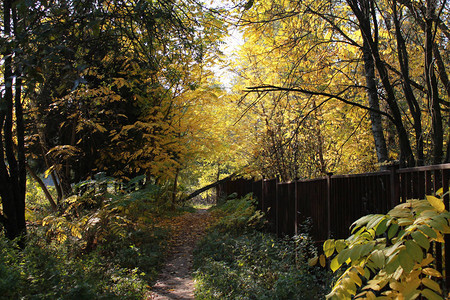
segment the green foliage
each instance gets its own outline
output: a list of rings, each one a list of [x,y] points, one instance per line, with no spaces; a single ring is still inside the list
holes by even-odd
[[[437,247],[441,247],[444,242],[444,234],[450,233],[449,219],[450,215],[446,210],[442,200],[433,196],[427,196],[427,200],[409,200],[395,207],[385,215],[368,215],[361,218],[352,224],[352,235],[345,240],[327,240],[323,245],[325,257],[333,257],[329,266],[335,273],[338,269],[342,272],[337,280],[332,291],[326,297],[332,299],[350,299],[354,297],[360,299],[373,299],[377,296],[382,296],[386,299],[414,299],[420,296],[430,299],[443,299],[443,293],[438,280],[443,276],[433,265],[434,259],[430,253],[433,241]]]
[[[263,213],[255,208],[256,200],[252,196],[252,194],[249,194],[242,198],[229,199],[215,208],[215,213],[220,219],[216,226],[217,230],[224,232],[233,232],[235,233],[243,231],[247,229],[262,228],[264,225]]]
[[[194,254],[194,261],[195,277],[197,282],[196,293],[197,299],[318,299],[326,294],[328,273],[320,269],[309,267],[306,262],[316,251],[310,238],[305,234],[292,239],[280,239],[271,234],[261,232],[256,230],[254,221],[258,219],[259,228],[261,224],[261,213],[256,211],[251,196],[247,195],[243,198],[230,200],[215,210],[222,212],[222,217],[217,224],[207,236],[198,246]]]
[[[83,195],[70,197],[60,204],[61,211],[49,214],[42,221],[42,216],[49,213],[46,207],[42,207],[41,193],[39,189],[29,190],[27,201],[31,209],[29,216],[33,218],[28,227],[29,232],[27,246],[24,250],[19,251],[15,243],[2,238],[0,242],[0,298],[16,299],[143,299],[149,290],[149,284],[156,279],[166,247],[167,229],[158,227],[153,220],[155,216],[163,213],[158,197],[161,188],[150,185],[145,189],[127,193],[120,191],[116,194],[112,193],[112,183],[101,189],[104,180],[84,182]]]
[[[69,248],[62,246],[57,247],[53,246],[47,247],[42,245],[40,236],[36,236],[33,240],[29,240],[26,249],[20,252],[13,243],[1,238],[0,242],[1,246],[0,257],[0,292],[2,299],[137,299],[141,299],[147,288],[146,282],[137,270],[129,270],[96,255],[91,255],[80,258],[72,257]]]

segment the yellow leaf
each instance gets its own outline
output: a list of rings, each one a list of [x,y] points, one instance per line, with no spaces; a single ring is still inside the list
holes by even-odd
[[[423,274],[431,276],[440,278],[441,277],[442,277],[441,273],[438,271],[432,268],[424,268],[422,271]]]
[[[324,267],[325,267],[326,263],[325,257],[322,253],[322,255],[320,255],[319,260],[321,266]]]
[[[438,212],[442,212],[445,210],[445,206],[442,200],[434,196],[426,195],[426,197],[428,201]]]

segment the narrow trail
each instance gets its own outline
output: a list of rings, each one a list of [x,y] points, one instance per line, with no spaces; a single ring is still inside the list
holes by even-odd
[[[194,283],[192,275],[193,253],[196,244],[205,233],[205,229],[212,223],[212,215],[206,210],[201,209],[194,213],[187,213],[177,217],[174,221],[175,226],[171,244],[172,244],[168,258],[164,267],[156,283],[153,287],[151,293],[146,299],[162,300],[167,299],[194,299]]]

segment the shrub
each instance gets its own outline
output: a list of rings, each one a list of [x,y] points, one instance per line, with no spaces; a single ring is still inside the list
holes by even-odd
[[[40,207],[44,201],[31,192],[26,200],[33,204],[33,226],[28,226],[28,239],[26,248],[21,250],[13,243],[0,236],[0,299],[143,299],[150,288],[148,284],[155,279],[161,264],[166,244],[167,230],[158,227],[153,222],[154,215],[161,213],[156,188],[152,187],[127,194],[109,194],[108,189],[95,189],[85,188],[83,196],[72,196],[61,203],[60,211],[49,214],[47,209]],[[90,185],[95,187],[95,181]]]
[[[219,222],[215,225],[215,229],[224,232],[232,232],[236,233],[251,229],[259,229],[263,227],[265,223],[264,218],[264,214],[255,208],[256,201],[250,193],[244,197],[240,198],[230,199],[213,209],[213,213],[219,218]]]
[[[365,216],[353,223],[351,236],[345,240],[327,240],[324,244],[324,253],[326,257],[333,257],[330,264],[331,269],[335,272],[340,269],[341,274],[327,298],[336,299],[350,299],[354,297],[358,299],[374,299],[378,296],[382,296],[386,299],[414,299],[420,296],[430,299],[443,299],[443,291],[439,284],[439,279],[442,275],[433,265],[434,257],[429,253],[431,242],[437,242],[437,246],[445,242],[443,236],[450,233],[449,220],[450,213],[445,210],[445,206],[442,200],[433,196],[427,196],[427,200],[409,200],[395,207],[385,215],[378,214]],[[325,258],[321,257],[322,265]]]
[[[323,298],[326,293],[330,276],[328,272],[308,266],[307,262],[308,258],[315,255],[315,249],[311,240],[306,233],[294,238],[280,239],[271,234],[258,231],[264,223],[261,212],[256,211],[253,199],[249,195],[243,198],[230,200],[216,209],[223,216],[198,246],[194,254],[194,262],[195,276],[197,284],[196,295],[197,299],[314,299]]]

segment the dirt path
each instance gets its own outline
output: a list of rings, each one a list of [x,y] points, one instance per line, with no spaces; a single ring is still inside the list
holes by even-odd
[[[175,235],[173,238],[173,244],[166,264],[155,285],[153,286],[151,295],[146,299],[154,299],[158,300],[169,299],[194,299],[194,284],[192,276],[193,251],[197,242],[204,234],[212,219],[211,215],[205,210],[199,210],[194,213],[188,213],[178,217],[175,221],[178,226],[175,231]]]

